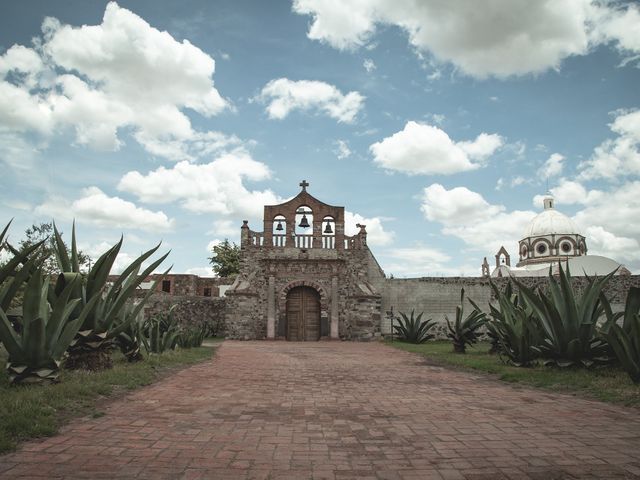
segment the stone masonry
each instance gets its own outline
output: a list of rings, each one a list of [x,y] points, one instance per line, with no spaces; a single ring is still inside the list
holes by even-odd
[[[384,274],[367,246],[365,225],[359,225],[360,232],[352,237],[344,235],[344,207],[331,206],[316,199],[306,191],[306,182],[302,182],[302,192],[284,204],[264,207],[264,232],[251,231],[246,220],[241,229],[240,273],[232,287],[227,291],[226,326],[226,338],[247,339],[287,339],[287,300],[290,291],[297,287],[309,287],[320,295],[320,338],[332,339],[367,340],[380,335],[381,309],[381,294],[375,286],[384,282]],[[302,211],[312,219],[309,225],[310,233],[296,233]]]

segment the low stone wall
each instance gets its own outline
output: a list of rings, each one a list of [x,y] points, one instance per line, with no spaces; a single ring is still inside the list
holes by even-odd
[[[211,331],[215,332],[219,335],[223,333],[224,325],[224,319],[226,308],[226,298],[224,298],[154,294],[145,305],[144,312],[145,319],[151,317],[157,314],[163,314],[168,312],[172,305],[176,305],[174,312],[174,316],[181,325],[198,327],[205,326]]]
[[[445,335],[445,315],[454,321],[456,308],[459,304],[461,287],[465,289],[465,310],[473,308],[468,301],[469,297],[487,312],[488,305],[495,299],[488,279],[483,277],[425,277],[413,279],[387,279],[382,292],[382,313],[381,332],[386,335],[391,334],[391,311],[396,317],[401,311],[409,315],[412,310],[417,314],[424,312],[423,319],[432,318],[440,324],[434,330],[440,338]],[[632,286],[640,287],[640,275],[620,275],[612,277],[604,290],[612,305],[614,312],[623,310],[628,290]],[[546,286],[548,277],[522,277],[517,279],[529,287]],[[586,277],[574,277],[572,281],[575,289],[582,290],[588,281]],[[496,278],[492,279],[501,289],[507,284],[508,278]]]
[[[453,320],[460,301],[460,289],[465,288],[466,299],[471,299],[488,312],[488,304],[494,300],[488,279],[481,277],[427,277],[412,279],[386,279],[382,287],[380,330],[373,326],[378,325],[377,299],[362,299],[350,298],[345,307],[345,321],[341,326],[340,337],[344,339],[361,340],[373,338],[380,332],[385,335],[391,334],[391,310],[396,317],[401,311],[409,315],[412,310],[417,314],[424,311],[423,319],[432,318],[440,324],[433,330],[440,338],[446,335],[445,315]],[[266,329],[266,319],[260,315],[261,310],[257,305],[260,299],[257,295],[234,295],[224,298],[172,295],[157,293],[149,301],[144,310],[144,316],[167,312],[172,305],[177,304],[174,314],[182,325],[206,325],[221,335],[239,339],[264,338]],[[640,287],[640,275],[614,276],[604,290],[615,312],[622,310],[630,286]],[[544,277],[525,277],[518,280],[530,287],[544,286],[548,280]],[[573,277],[573,284],[579,291],[588,283],[586,277]],[[494,282],[502,289],[506,283],[507,278],[494,278]],[[233,319],[225,329],[225,317]],[[473,307],[466,301],[465,308],[468,312]],[[372,321],[363,323],[363,317]],[[251,300],[246,306],[244,300]]]

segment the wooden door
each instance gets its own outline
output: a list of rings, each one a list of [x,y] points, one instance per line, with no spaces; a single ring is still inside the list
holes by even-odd
[[[287,320],[287,339],[294,341],[317,341],[320,337],[320,301],[319,294],[313,289],[309,287],[295,287],[289,291],[286,304]]]

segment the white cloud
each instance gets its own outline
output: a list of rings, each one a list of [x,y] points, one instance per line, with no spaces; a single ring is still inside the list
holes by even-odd
[[[391,274],[402,277],[439,276],[458,275],[467,273],[473,275],[477,275],[478,267],[473,268],[471,272],[467,272],[465,268],[451,268],[450,263],[452,259],[449,255],[437,249],[423,246],[424,245],[416,245],[409,248],[399,248],[383,251],[380,257],[387,275]]]
[[[46,202],[36,207],[35,212],[38,214],[51,216],[68,220],[72,218],[104,228],[137,229],[155,232],[167,231],[172,229],[174,225],[174,220],[169,218],[161,211],[153,211],[138,207],[133,203],[117,197],[109,197],[97,187],[89,187],[83,190],[81,198],[70,202],[59,197],[51,198]]]
[[[345,211],[345,234],[349,236],[356,235],[359,231],[357,224],[365,225],[367,233],[367,243],[371,246],[382,246],[392,244],[395,233],[385,230],[379,217],[366,218],[359,214]]]
[[[465,73],[476,77],[522,75],[559,68],[564,59],[571,56],[588,54],[590,45],[614,42],[624,52],[640,52],[640,35],[637,28],[640,18],[638,7],[632,4],[623,7],[613,2],[601,2],[585,0],[491,0],[468,2],[443,2],[439,0],[376,0],[372,1],[354,0],[293,0],[293,11],[299,14],[310,15],[312,19],[308,33],[309,38],[325,42],[338,49],[353,49],[366,46],[376,32],[377,25],[394,25],[404,30],[411,45],[421,57],[425,52],[442,62],[449,62]]]
[[[0,75],[0,129],[10,132],[21,132],[34,131],[43,134],[47,134],[53,129],[53,114],[51,100],[39,96],[30,94],[27,88],[15,85],[6,81],[2,81],[2,77]]]
[[[29,141],[19,134],[8,132],[3,132],[0,128],[0,161],[5,163],[16,170],[28,171],[32,169],[33,165],[33,160],[39,152],[39,148],[35,145],[33,141]]]
[[[558,186],[550,189],[550,191],[558,203],[567,205],[572,204],[591,204],[601,199],[603,195],[603,192],[598,190],[592,190],[588,191],[581,183],[562,178]],[[536,195],[533,200],[533,204],[538,208],[542,208],[543,204],[544,195]]]
[[[436,183],[424,189],[423,194],[423,202],[421,209],[428,220],[435,221],[447,224],[452,223],[471,223],[489,218],[503,211],[505,207],[491,205],[479,194],[470,190],[465,187],[458,187],[448,190],[441,185]]]
[[[586,23],[589,7],[587,1],[561,0],[545,1],[511,0],[484,2],[442,2],[435,0],[414,1],[410,0],[345,1],[337,2],[330,0],[295,0],[293,6],[295,13],[312,15],[313,19],[308,34],[309,38],[324,41],[339,49],[357,48],[366,44],[375,32],[377,24],[397,25],[407,33],[410,44],[420,52],[429,52],[438,60],[452,63],[466,73],[477,77],[519,75],[558,67],[564,57],[587,52],[588,38]]]
[[[239,242],[240,236],[241,223],[237,220],[223,219],[218,219],[213,222],[213,226],[211,230],[206,233],[210,235],[216,235],[237,243]],[[260,227],[253,226],[253,230],[259,231]]]
[[[517,243],[529,221],[535,216],[536,212],[530,211],[515,211],[507,212],[505,206],[489,204],[479,193],[471,191],[465,187],[456,187],[449,190],[437,183],[424,188],[421,209],[428,220],[443,224],[442,233],[446,235],[452,235],[461,239],[474,250],[487,254],[496,252],[503,245],[512,252],[517,252]]]
[[[509,211],[503,206],[489,203],[480,194],[465,187],[458,187],[448,190],[439,184],[433,184],[423,190],[422,209],[426,219],[442,225],[441,233],[459,238],[474,251],[486,256],[494,254],[503,244],[513,257],[517,257],[517,244],[530,220],[541,211],[541,196],[534,197],[536,211]],[[588,190],[577,182],[562,179],[560,185],[552,190],[562,213],[562,204],[578,204],[584,207],[572,217],[580,231],[586,236],[589,254],[606,256],[616,260],[630,262],[627,266],[633,271],[640,269],[640,223],[628,220],[640,217],[640,181],[628,182],[610,191]]]
[[[640,181],[631,181],[603,194],[595,196],[591,203],[573,217],[581,228],[585,229],[600,226],[620,237],[627,237],[640,239],[640,223],[632,220],[640,217]]]
[[[584,233],[587,239],[589,254],[596,254],[612,258],[620,262],[631,261],[631,262],[640,260],[640,244],[637,239],[626,237],[618,236],[606,230],[601,226],[591,226],[586,229]]]
[[[162,32],[152,27],[144,20],[127,9],[121,8],[114,2],[110,2],[106,8],[102,24],[98,26],[73,27],[69,25],[61,25],[53,19],[45,23],[45,35],[47,40],[43,47],[44,51],[54,59],[58,65],[70,71],[77,70],[103,86],[105,91],[112,94],[117,98],[138,105],[159,106],[170,110],[178,106],[185,106],[207,116],[217,114],[227,106],[227,102],[222,98],[214,87],[211,79],[215,68],[215,62],[210,56],[186,40],[179,42],[166,32]],[[156,120],[155,127],[162,133],[172,126],[162,126]]]
[[[376,69],[376,66],[373,60],[368,58],[364,60],[363,65],[363,66],[368,73],[370,73]]]
[[[640,267],[640,223],[630,220],[640,218],[640,198],[637,193],[640,189],[640,181],[631,181],[615,186],[609,191],[592,190],[587,192],[586,200],[581,201],[586,205],[573,218],[586,237],[589,254],[595,254],[607,256],[619,261],[628,262],[627,266],[633,271],[638,271]]]
[[[223,243],[223,240],[218,239],[214,239],[209,242],[208,243],[206,247],[206,252],[210,254],[211,254],[213,247]]]
[[[442,124],[446,118],[444,114],[431,114],[430,116],[433,122],[439,125],[443,125]]]
[[[90,257],[94,263],[102,254],[103,254],[111,248],[117,243],[118,239],[113,239],[115,240],[111,243],[104,241],[95,244],[79,243],[79,249]],[[121,250],[117,256],[110,273],[113,274],[120,274],[134,261],[138,258],[140,254],[134,255]],[[124,243],[127,243],[128,236],[124,239]]]
[[[270,190],[249,190],[243,185],[243,180],[262,181],[269,179],[271,174],[267,166],[252,159],[246,152],[238,151],[222,155],[210,163],[202,164],[193,164],[186,161],[179,162],[171,168],[161,167],[145,175],[137,171],[131,171],[124,175],[117,186],[119,190],[134,194],[143,202],[160,204],[165,203],[180,202],[185,209],[198,213],[210,212],[225,215],[257,217],[261,216],[263,205],[278,203],[278,197]]]
[[[640,11],[637,5],[630,3],[623,7],[619,4],[611,3],[596,9],[593,15],[595,22],[594,39],[604,43],[612,41],[623,54],[631,54],[640,52],[640,30],[637,25],[640,25]]]
[[[527,178],[526,178],[522,176],[515,176],[511,181],[510,185],[513,187],[519,186],[528,182]]]
[[[200,277],[207,278],[211,278],[216,276],[214,272],[212,270],[211,266],[207,267],[194,267],[186,269],[184,273],[189,274],[196,275]]]
[[[538,173],[541,178],[544,179],[557,176],[561,174],[563,169],[563,164],[565,157],[558,153],[553,153],[545,162],[543,166],[539,169]]]
[[[347,142],[343,140],[337,140],[339,141],[335,142],[336,146],[336,150],[333,152],[336,154],[337,158],[341,160],[347,158],[352,154],[351,150],[350,150]]]
[[[268,82],[256,99],[267,104],[266,109],[270,119],[283,119],[293,110],[311,111],[316,110],[326,114],[340,122],[353,123],[359,111],[363,108],[365,97],[355,91],[343,94],[334,86],[324,82],[307,80],[293,81],[286,78],[281,78]]]
[[[30,77],[28,84],[34,87],[37,83],[33,77],[40,73],[45,69],[44,64],[38,52],[30,48],[16,44],[9,48],[4,55],[0,56],[0,76],[4,77],[10,72],[19,72]]]
[[[475,169],[480,167],[483,161],[504,144],[500,135],[482,133],[473,141],[454,142],[444,131],[437,127],[419,123],[410,120],[402,130],[370,146],[375,162],[386,169],[399,171],[410,174],[451,174]]]
[[[102,24],[77,27],[61,24],[57,19],[47,18],[43,24],[43,39],[35,39],[36,49],[15,45],[0,57],[0,126],[14,132],[34,131],[46,136],[71,128],[75,131],[76,143],[100,150],[117,150],[123,142],[121,129],[131,129],[134,138],[152,153],[176,160],[192,159],[194,143],[208,142],[208,133],[195,132],[183,109],[191,109],[207,117],[217,114],[230,105],[215,89],[212,79],[215,67],[214,59],[184,39],[181,43],[167,33],[153,28],[144,19],[110,1],[106,7]],[[7,76],[11,72],[20,74]]]
[[[619,136],[615,138],[606,140],[597,147],[590,159],[580,164],[579,167],[583,169],[579,178],[584,179],[604,178],[613,179],[619,176],[628,175],[637,176],[640,172],[640,110],[618,112],[614,121],[610,126],[611,130]]]

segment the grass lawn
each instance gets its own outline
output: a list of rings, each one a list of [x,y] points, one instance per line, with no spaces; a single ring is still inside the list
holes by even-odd
[[[128,363],[120,353],[114,353],[114,369],[94,373],[79,371],[62,371],[61,382],[53,385],[10,386],[5,369],[0,370],[0,453],[13,450],[19,442],[37,437],[54,435],[60,426],[71,418],[89,415],[100,416],[104,414],[99,408],[98,402],[107,397],[151,383],[180,367],[185,366],[209,359],[214,349],[210,346],[167,352],[163,354],[146,357],[144,361],[135,363]],[[1,348],[0,364],[4,365],[6,361],[6,352]]]
[[[502,363],[499,356],[488,354],[490,343],[481,343],[467,350],[466,354],[453,354],[451,342],[441,341],[431,341],[418,345],[397,341],[388,342],[388,344],[407,351],[422,354],[429,363],[442,366],[450,366],[497,375],[500,380],[547,389],[553,391],[573,394],[593,399],[630,406],[640,407],[640,386],[633,384],[627,374],[619,367],[606,367],[589,370],[576,368],[560,369],[540,365],[533,368],[519,368]]]

